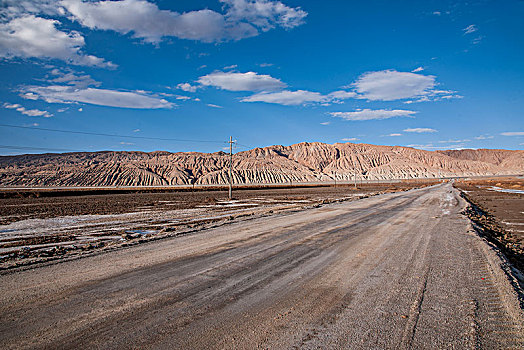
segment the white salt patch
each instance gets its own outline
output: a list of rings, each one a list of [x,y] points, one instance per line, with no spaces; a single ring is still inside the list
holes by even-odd
[[[499,192],[510,193],[524,194],[524,190],[508,189],[498,187],[494,186],[491,187],[487,189],[490,190]]]

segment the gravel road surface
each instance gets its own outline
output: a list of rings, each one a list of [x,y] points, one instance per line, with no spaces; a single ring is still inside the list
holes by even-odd
[[[449,183],[406,192],[386,194],[356,201],[332,204],[309,210],[242,221],[188,235],[148,243],[109,253],[37,268],[0,275],[0,348],[105,348],[224,349],[285,348],[414,349],[524,348],[523,315],[516,293],[504,271],[507,267],[491,247],[474,233],[467,218],[459,213],[466,205]]]

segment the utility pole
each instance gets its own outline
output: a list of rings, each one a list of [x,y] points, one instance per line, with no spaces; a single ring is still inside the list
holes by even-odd
[[[353,157],[351,157],[352,161],[353,168],[354,174],[354,186],[356,190],[357,186],[357,178],[356,174],[357,170],[356,171],[355,163],[353,159]]]
[[[233,155],[232,151],[233,143],[236,142],[232,140],[232,136],[230,136],[230,139],[228,143],[230,144],[230,153],[229,172],[229,200],[232,200],[232,155]]]

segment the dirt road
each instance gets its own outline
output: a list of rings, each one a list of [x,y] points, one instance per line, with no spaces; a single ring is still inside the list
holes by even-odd
[[[501,266],[501,261],[494,250],[472,232],[467,219],[459,214],[465,203],[449,184],[399,193],[386,194],[357,201],[333,204],[299,212],[236,222],[197,233],[145,244],[114,252],[0,276],[0,348],[164,348],[168,349],[339,348],[363,349],[398,348],[428,349],[435,348],[520,348],[524,347],[523,316],[516,294]]]

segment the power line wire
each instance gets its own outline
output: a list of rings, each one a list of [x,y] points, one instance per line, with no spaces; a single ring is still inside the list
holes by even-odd
[[[152,137],[138,136],[126,135],[112,134],[89,132],[80,131],[66,130],[55,129],[36,127],[32,127],[20,126],[5,124],[0,124],[0,127],[16,128],[23,129],[37,130],[46,131],[76,134],[88,135],[110,137],[116,137],[137,139],[158,140],[164,141],[185,142],[208,143],[217,143],[222,144],[227,143],[226,141],[208,140],[177,139],[171,138],[162,138]]]
[[[9,145],[0,145],[0,149],[24,150],[46,151],[67,152],[88,152],[86,153],[95,152],[101,152],[103,151],[87,150],[74,149],[60,148],[38,147],[27,146]],[[113,152],[122,152],[120,151],[108,150],[104,150],[104,151]]]
[[[256,148],[255,147],[241,144],[239,143],[236,144],[239,146],[241,146],[241,148],[252,149]]]
[[[56,151],[75,152],[85,152],[87,151],[74,150],[70,149],[54,148],[32,147],[28,146],[24,146],[6,145],[0,145],[0,148],[4,149],[23,150],[39,150]]]

